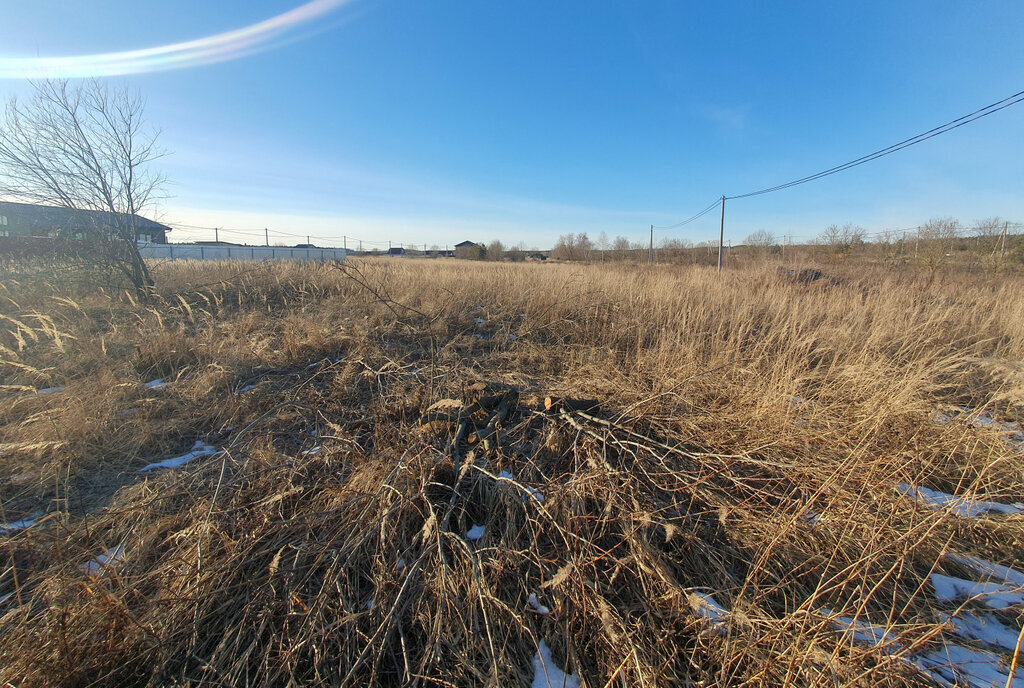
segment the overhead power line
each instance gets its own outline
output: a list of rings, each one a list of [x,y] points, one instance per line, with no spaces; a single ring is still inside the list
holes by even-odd
[[[666,229],[675,229],[686,225],[698,219],[718,207],[721,199],[716,199],[711,204],[696,214],[686,219],[674,224],[665,226],[653,226],[653,228],[661,230]]]
[[[838,173],[885,156],[952,130],[1016,104],[1024,100],[1024,91],[1020,91],[1001,100],[922,133],[869,154],[815,174],[774,186],[752,192],[724,197],[728,200],[739,199],[778,191]]]

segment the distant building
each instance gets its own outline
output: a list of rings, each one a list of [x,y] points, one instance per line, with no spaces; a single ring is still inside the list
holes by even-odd
[[[133,216],[102,211],[81,210],[58,207],[0,201],[0,236],[53,237],[72,239],[87,239],[91,237],[108,237],[112,234],[119,234],[118,228],[133,225],[137,242],[165,244],[170,227],[137,215]]]
[[[406,254],[406,250],[401,247],[393,247],[388,250],[388,255],[395,256],[400,256]]]
[[[459,243],[455,244],[455,249],[457,250],[461,248],[464,249],[472,247],[477,246],[476,242],[471,241],[463,241]]]

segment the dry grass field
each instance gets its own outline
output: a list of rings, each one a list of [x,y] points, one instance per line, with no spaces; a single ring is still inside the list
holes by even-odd
[[[1024,279],[842,267],[811,281],[770,267],[716,272],[705,267],[518,264],[366,259],[344,265],[179,263],[154,266],[158,293],[146,304],[125,295],[5,279],[0,288],[0,680],[16,686],[312,685],[529,686],[783,686],[1024,685],[1024,668],[1016,669],[1024,600],[1024,441],[1016,422],[1024,415]]]

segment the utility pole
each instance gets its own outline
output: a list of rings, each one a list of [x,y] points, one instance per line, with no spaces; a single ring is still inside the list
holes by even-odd
[[[906,234],[906,230],[903,230],[902,234],[902,238],[900,248],[900,252],[901,256],[905,254]]]
[[[269,246],[269,232],[268,228],[265,228],[265,243],[268,248]]]
[[[360,253],[362,253],[363,250],[362,245],[362,239],[358,240],[359,252]]]
[[[654,260],[653,245],[653,228],[654,230],[653,223],[650,227],[650,234],[649,257],[649,264],[653,265]]]
[[[309,244],[311,243],[310,241],[310,237],[311,236],[307,235],[307,242],[305,243]]]
[[[725,202],[727,198],[723,195],[721,198],[721,208],[720,231],[719,251],[718,256],[718,262],[717,267],[719,273],[722,269],[723,259],[724,228]]]
[[[214,229],[215,233],[215,243],[219,243],[219,228],[215,227]]]
[[[728,250],[727,257],[731,258],[731,251],[732,247],[731,244],[731,240],[729,240],[728,243]]]
[[[1005,242],[1007,234],[1008,222],[1004,222],[1004,227],[1002,233],[1001,243],[1000,260],[1002,261],[1005,257]]]
[[[343,236],[343,250],[344,248],[347,252],[347,238],[344,234]]]

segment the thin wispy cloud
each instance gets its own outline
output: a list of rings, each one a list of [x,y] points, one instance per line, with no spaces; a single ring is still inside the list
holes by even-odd
[[[231,60],[255,54],[270,48],[300,28],[335,11],[353,0],[313,0],[298,7],[260,22],[241,28],[193,40],[144,49],[86,55],[55,57],[0,57],[0,79],[106,77],[178,69]]]

